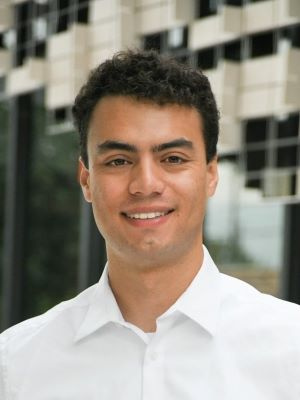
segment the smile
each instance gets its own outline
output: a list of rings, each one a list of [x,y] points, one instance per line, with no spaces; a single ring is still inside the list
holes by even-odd
[[[174,210],[167,210],[169,211],[162,212],[156,211],[158,212],[140,213],[134,213],[130,214],[128,213],[124,213],[122,214],[131,219],[142,220],[153,219],[161,217],[166,215],[172,212]]]

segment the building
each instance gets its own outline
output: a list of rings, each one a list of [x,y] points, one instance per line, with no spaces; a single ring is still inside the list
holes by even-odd
[[[2,288],[2,328],[44,310],[63,298],[67,298],[97,279],[105,259],[103,243],[92,221],[90,208],[81,201],[76,179],[77,144],[70,118],[70,107],[89,70],[117,51],[129,47],[153,48],[174,55],[178,60],[202,68],[209,77],[221,111],[221,135],[219,149],[221,184],[216,196],[209,205],[206,223],[206,240],[221,269],[247,280],[263,290],[300,303],[300,136],[299,132],[300,88],[300,2],[296,0],[33,0],[2,0],[0,6],[0,122],[3,128],[0,134],[0,185],[5,187],[5,195],[0,195],[0,221],[4,226],[4,234],[0,241],[0,254],[3,260]]]

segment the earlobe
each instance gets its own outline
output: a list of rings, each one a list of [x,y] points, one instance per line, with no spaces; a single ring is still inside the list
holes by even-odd
[[[91,202],[90,182],[90,176],[89,171],[86,167],[83,161],[80,156],[78,164],[78,179],[81,186],[84,197],[87,202]]]

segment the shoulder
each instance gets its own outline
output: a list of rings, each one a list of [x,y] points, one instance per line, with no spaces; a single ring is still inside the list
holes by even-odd
[[[219,331],[222,345],[228,350],[228,359],[242,371],[244,375],[261,385],[266,385],[269,391],[271,387],[276,388],[286,398],[299,399],[300,383],[299,379],[300,369],[300,306],[260,292],[250,285],[238,279],[220,274],[221,286],[220,318]]]
[[[58,347],[68,344],[74,339],[75,332],[84,319],[88,308],[96,291],[97,284],[84,291],[73,299],[61,303],[41,315],[24,321],[4,331],[0,336],[0,399],[14,398],[13,391],[20,386],[34,358],[39,357],[43,360],[47,360],[49,353],[49,349],[55,350],[55,346]]]
[[[89,304],[95,290],[95,285],[87,289],[71,300],[65,301],[52,308],[43,314],[26,320],[13,326],[5,331],[0,336],[0,357],[4,353],[12,353],[17,352],[28,343],[37,338],[46,334],[55,327],[58,330],[67,325],[70,327],[75,329],[77,324],[80,324],[81,321]]]
[[[239,326],[243,329],[254,330],[258,333],[263,332],[273,337],[282,335],[294,339],[300,351],[300,344],[298,344],[300,335],[300,305],[283,300],[267,294],[262,293],[247,283],[235,278],[220,273],[222,285],[222,313],[227,321],[235,324],[237,330]]]
[[[258,290],[249,284],[241,280],[222,273],[220,273],[222,292],[225,301],[239,304],[260,305],[260,306],[264,305],[268,307],[274,307],[286,310],[287,309],[294,312],[299,313],[300,311],[300,305],[286,301],[268,294],[263,293]]]
[[[249,284],[239,279],[220,273],[221,281],[222,299],[228,306],[232,305],[233,310],[239,307],[245,308],[254,309],[258,312],[261,310],[263,312],[267,310],[276,310],[288,316],[293,315],[300,317],[300,305],[283,300],[268,294],[264,294]]]

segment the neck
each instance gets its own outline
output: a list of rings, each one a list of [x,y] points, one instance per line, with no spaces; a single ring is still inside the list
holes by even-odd
[[[140,263],[134,262],[134,259],[130,262],[118,258],[108,252],[108,273],[110,285],[123,316],[125,320],[137,326],[145,332],[154,332],[156,329],[156,319],[172,306],[181,295],[188,287],[201,267],[203,259],[203,247],[199,246],[196,251],[191,254],[186,255],[179,260],[173,261],[168,264],[159,265],[158,263],[143,268]]]

